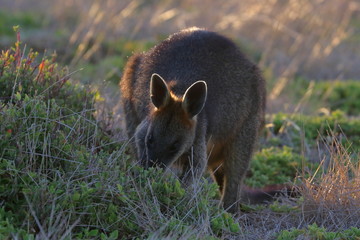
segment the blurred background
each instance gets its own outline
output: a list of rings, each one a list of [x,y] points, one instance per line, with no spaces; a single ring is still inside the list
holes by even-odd
[[[32,48],[46,55],[50,55],[56,50],[58,60],[72,71],[82,70],[71,76],[84,83],[101,89],[104,93],[106,101],[116,105],[118,93],[117,85],[120,79],[126,59],[134,52],[145,51],[170,34],[187,27],[196,26],[219,32],[233,39],[250,58],[259,65],[267,81],[268,95],[268,112],[315,112],[321,107],[308,100],[313,92],[314,84],[321,82],[346,81],[358,81],[360,77],[360,2],[356,0],[234,0],[225,1],[205,0],[81,0],[46,1],[29,0],[0,0],[0,50],[12,46],[16,38],[12,27],[19,24],[21,28],[21,40],[28,48]]]

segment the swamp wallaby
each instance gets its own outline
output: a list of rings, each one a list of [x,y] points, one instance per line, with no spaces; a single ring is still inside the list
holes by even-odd
[[[182,178],[185,183],[190,183],[194,178],[199,178],[208,169],[220,187],[224,208],[231,212],[237,212],[242,197],[247,196],[241,194],[243,179],[247,171],[258,136],[264,122],[265,100],[265,83],[257,66],[246,58],[232,41],[227,38],[216,33],[196,28],[190,28],[174,34],[147,52],[133,55],[128,61],[120,84],[122,103],[125,116],[127,136],[134,139],[134,148],[141,163],[145,167],[155,166],[166,167],[175,164],[182,166],[183,172]]]

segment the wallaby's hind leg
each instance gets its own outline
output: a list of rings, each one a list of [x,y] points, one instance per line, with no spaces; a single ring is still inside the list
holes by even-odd
[[[234,139],[224,146],[224,171],[225,181],[224,190],[222,198],[223,203],[225,209],[232,213],[236,213],[239,212],[239,206],[241,198],[242,182],[247,172],[254,147],[255,143],[257,139],[258,131],[258,126],[259,122],[256,118],[256,115],[246,120],[243,125]]]

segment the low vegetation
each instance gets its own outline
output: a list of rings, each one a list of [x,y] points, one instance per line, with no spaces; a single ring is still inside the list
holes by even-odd
[[[163,175],[160,169],[145,170],[131,163],[129,157],[125,152],[126,146],[121,143],[113,143],[101,128],[99,124],[93,116],[95,111],[93,104],[98,94],[75,84],[67,70],[58,66],[52,57],[44,58],[37,62],[37,52],[22,53],[18,41],[13,49],[1,52],[0,61],[0,89],[2,89],[0,115],[0,238],[5,239],[9,238],[32,239],[37,237],[54,239],[91,238],[111,239],[124,238],[148,238],[187,236],[195,238],[230,236],[240,231],[239,225],[233,217],[218,207],[217,185],[204,180],[189,191],[184,189],[174,176]]]
[[[347,117],[342,111],[337,110],[337,111],[332,112],[328,115],[320,116],[316,116],[297,114],[286,114],[280,113],[272,115],[270,120],[272,123],[270,130],[273,135],[274,136],[283,140],[279,142],[292,147],[301,146],[301,144],[305,144],[310,147],[316,146],[319,141],[330,145],[337,139],[347,148],[357,150],[360,146],[360,123],[359,119]],[[283,141],[286,137],[288,141]],[[276,142],[276,140],[272,140],[272,142]]]

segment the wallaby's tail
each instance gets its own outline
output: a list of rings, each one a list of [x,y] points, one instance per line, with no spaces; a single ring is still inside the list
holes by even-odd
[[[273,201],[277,198],[281,196],[295,197],[299,195],[299,192],[296,186],[288,185],[270,185],[260,189],[256,189],[245,186],[244,187],[242,191],[242,197],[241,195],[242,202],[250,204],[265,204]]]

